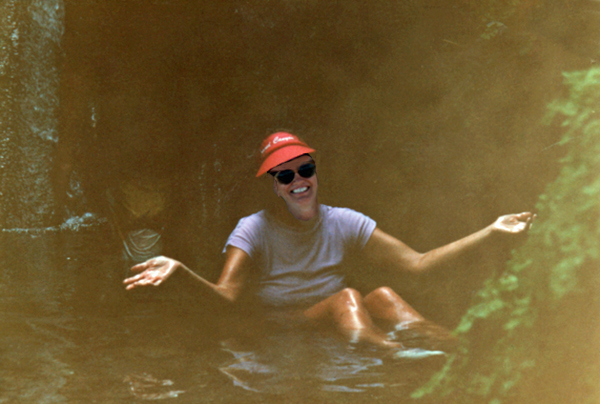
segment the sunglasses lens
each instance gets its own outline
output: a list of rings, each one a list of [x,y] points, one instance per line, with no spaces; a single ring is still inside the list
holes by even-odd
[[[291,170],[284,170],[277,173],[276,177],[279,182],[284,185],[286,185],[292,182],[295,176],[295,173]]]
[[[275,174],[275,177],[280,184],[286,185],[292,182],[295,176],[295,172],[291,170],[284,170]],[[298,168],[298,174],[304,178],[308,178],[312,177],[315,173],[316,167],[314,163],[307,163]]]
[[[301,177],[305,178],[309,178],[313,176],[314,175],[316,166],[312,163],[308,163],[308,164],[303,165],[298,169],[298,173]]]

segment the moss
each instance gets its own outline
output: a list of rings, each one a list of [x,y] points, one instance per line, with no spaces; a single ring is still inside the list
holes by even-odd
[[[444,368],[425,385],[413,393],[412,397],[431,402],[442,402],[487,403],[565,402],[575,396],[579,402],[592,402],[597,393],[594,380],[589,374],[598,375],[596,345],[590,335],[594,328],[588,324],[599,312],[597,289],[600,279],[598,274],[600,247],[600,67],[565,74],[565,83],[571,91],[566,99],[557,100],[549,105],[546,124],[562,116],[564,135],[560,144],[568,148],[559,177],[549,185],[537,204],[538,219],[525,244],[514,253],[504,272],[488,280],[455,331],[464,342],[462,355],[453,357]]]

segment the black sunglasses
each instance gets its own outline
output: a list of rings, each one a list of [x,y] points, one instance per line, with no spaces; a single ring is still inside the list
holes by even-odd
[[[295,171],[287,169],[289,170],[275,171],[268,172],[275,177],[280,184],[285,185],[290,184],[294,180],[295,176]],[[310,178],[315,174],[316,170],[316,166],[313,162],[309,162],[300,166],[297,171],[300,176],[304,178]]]

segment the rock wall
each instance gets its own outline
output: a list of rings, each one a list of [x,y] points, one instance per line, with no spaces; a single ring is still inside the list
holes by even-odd
[[[61,58],[60,43],[64,27],[63,4],[60,0],[22,2],[9,0],[0,5],[0,42],[0,80],[2,84],[0,94],[0,228],[8,229],[21,228],[32,228],[48,225],[55,213],[54,198],[50,179],[52,164],[52,152],[58,138],[57,127],[57,117],[59,78],[59,66]]]

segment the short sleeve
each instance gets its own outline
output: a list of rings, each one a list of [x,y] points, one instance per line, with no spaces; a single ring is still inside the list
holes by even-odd
[[[260,230],[262,223],[258,214],[256,214],[240,219],[237,225],[228,238],[228,239],[223,250],[225,253],[227,246],[231,246],[239,248],[245,252],[251,257],[255,256],[261,241]]]
[[[337,225],[345,242],[352,248],[361,249],[365,246],[376,227],[376,222],[369,217],[361,213],[348,208],[334,208],[335,212],[333,213]]]

